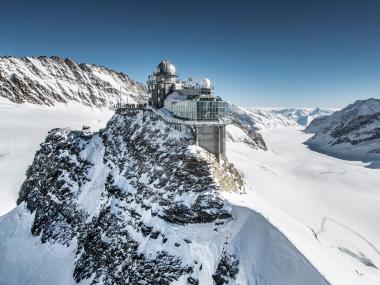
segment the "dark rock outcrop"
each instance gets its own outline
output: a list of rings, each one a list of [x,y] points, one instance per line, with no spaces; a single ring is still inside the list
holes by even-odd
[[[189,284],[198,284],[197,278],[191,274],[200,268],[193,263],[184,263],[182,259],[187,247],[191,246],[190,237],[183,242],[166,235],[165,225],[185,226],[190,224],[209,223],[212,232],[212,222],[232,219],[229,208],[219,194],[219,184],[212,179],[212,171],[216,160],[200,148],[188,147],[194,144],[191,132],[182,133],[172,129],[152,113],[140,111],[135,118],[116,114],[104,129],[90,137],[83,138],[79,132],[65,129],[56,129],[51,131],[37,153],[19,195],[18,204],[25,203],[29,212],[36,212],[32,227],[32,234],[41,238],[42,242],[60,243],[69,246],[76,242],[76,260],[74,277],[77,282],[91,278],[91,284],[169,284],[185,274]],[[221,280],[225,274],[225,269],[232,279],[231,267],[236,267],[236,259],[230,264],[228,256],[223,255],[214,279]],[[143,254],[139,248],[143,241],[161,245],[154,246],[149,255]],[[231,171],[224,179],[238,180],[238,173]],[[174,244],[183,252],[175,254],[171,249]],[[227,165],[226,169],[233,168]],[[242,182],[239,187],[244,187]]]

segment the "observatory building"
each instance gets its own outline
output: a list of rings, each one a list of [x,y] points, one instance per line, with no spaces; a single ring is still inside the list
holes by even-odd
[[[208,121],[220,120],[224,118],[225,108],[225,104],[220,97],[214,96],[214,89],[210,80],[206,78],[199,80],[195,80],[191,78],[184,80],[178,80],[175,67],[170,61],[162,60],[148,80],[148,90],[151,95],[151,99],[150,104],[157,108],[165,108],[171,112],[176,117],[189,120]]]
[[[147,83],[150,96],[149,103],[152,107],[159,109],[163,108],[170,112],[174,118],[181,120],[181,125],[186,125],[193,128],[196,136],[197,144],[216,155],[218,160],[225,159],[225,143],[226,139],[225,120],[224,121],[226,103],[219,97],[214,95],[214,89],[212,83],[209,79],[205,78],[197,80],[190,78],[186,80],[180,80],[177,75],[176,68],[173,63],[167,60],[162,60],[151,75],[149,75]]]

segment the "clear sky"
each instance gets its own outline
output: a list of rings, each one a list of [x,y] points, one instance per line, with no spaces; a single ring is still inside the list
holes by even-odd
[[[173,1],[169,0],[159,1],[74,1],[66,0],[34,1],[0,0],[0,55],[26,56],[53,55],[72,58],[76,61],[104,65],[128,74],[134,79],[145,82],[147,76],[162,59],[171,59],[181,76],[208,77],[214,82],[216,93],[229,101],[246,106],[297,107],[340,107],[359,99],[372,97],[380,98],[380,1],[371,0],[354,1],[314,0],[294,1],[239,1]]]

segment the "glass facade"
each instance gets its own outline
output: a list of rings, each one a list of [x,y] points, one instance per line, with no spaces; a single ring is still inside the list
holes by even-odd
[[[224,101],[217,101],[211,100],[207,98],[200,98],[193,100],[165,100],[165,108],[172,112],[175,116],[186,119],[191,120],[200,120],[205,121],[216,120],[220,120],[224,118],[226,105]]]
[[[200,120],[219,120],[224,118],[225,110],[225,102],[221,101],[212,101],[200,100],[196,102],[197,104],[197,119]]]

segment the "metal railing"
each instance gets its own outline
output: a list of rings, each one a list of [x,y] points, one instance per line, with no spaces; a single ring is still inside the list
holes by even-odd
[[[121,103],[117,103],[111,108],[114,110],[135,110],[144,109],[148,106],[147,105],[146,103],[142,104],[131,104]]]
[[[161,118],[167,123],[172,124],[186,125],[201,126],[211,126],[209,125],[218,126],[225,125],[229,123],[229,119],[223,119],[206,121],[196,120],[183,120],[178,118],[170,117],[166,115],[162,112],[150,106],[147,106],[146,110],[147,109],[151,111],[157,115]]]
[[[226,118],[217,120],[185,120],[178,118],[171,117],[151,106],[146,104],[121,104],[119,103],[115,105],[114,104],[113,109],[120,112],[124,111],[129,112],[136,112],[140,110],[146,110],[150,111],[155,114],[167,123],[170,124],[184,125],[193,126],[221,126],[229,124],[229,119]]]

